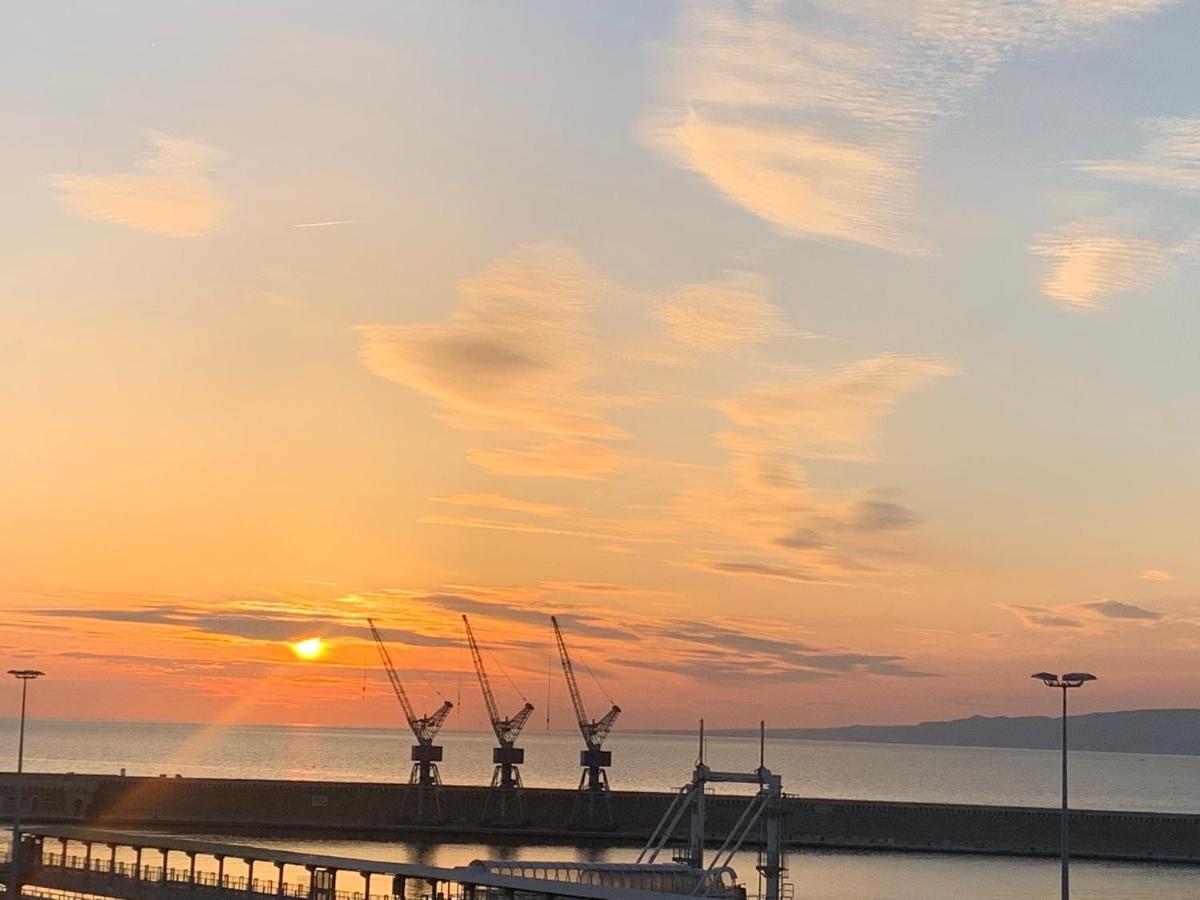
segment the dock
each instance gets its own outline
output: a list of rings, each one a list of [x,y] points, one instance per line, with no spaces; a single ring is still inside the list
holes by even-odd
[[[603,830],[572,828],[572,810],[578,794],[570,789],[523,788],[523,821],[499,826],[485,821],[486,787],[449,785],[441,787],[436,808],[426,803],[418,814],[413,785],[383,783],[26,773],[24,816],[28,823],[233,835],[301,835],[462,842],[639,845],[646,842],[676,793],[612,791],[613,822]],[[1056,856],[1059,851],[1059,809],[797,797],[784,798],[783,842],[788,848],[828,848],[1042,856]],[[1072,854],[1080,858],[1200,864],[1200,815],[1096,810],[1071,810]],[[734,826],[749,801],[745,796],[711,793],[706,801],[708,836],[716,842]],[[0,821],[12,815],[14,775],[0,773]]]

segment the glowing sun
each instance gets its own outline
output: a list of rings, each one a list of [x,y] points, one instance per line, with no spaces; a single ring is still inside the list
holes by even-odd
[[[314,637],[295,642],[289,645],[293,653],[299,658],[305,660],[315,660],[324,654],[328,647],[327,643],[319,637]]]

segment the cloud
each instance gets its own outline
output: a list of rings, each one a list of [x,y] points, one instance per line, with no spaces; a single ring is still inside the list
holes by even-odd
[[[847,584],[865,578],[878,579],[905,573],[898,561],[914,557],[913,534],[920,517],[895,499],[891,490],[823,491],[810,485],[806,465],[812,458],[832,458],[867,463],[873,461],[882,420],[904,396],[929,382],[958,372],[952,363],[931,357],[880,356],[861,359],[842,367],[800,374],[783,374],[713,403],[731,422],[714,436],[730,457],[722,472],[708,471],[675,496],[670,513],[671,521],[686,530],[681,538],[690,549],[687,566],[714,574],[816,584]]]
[[[595,479],[616,469],[622,464],[622,456],[606,444],[595,441],[574,439],[553,441],[516,448],[477,448],[467,451],[468,461],[494,474],[521,477],[552,477],[586,479]]]
[[[987,77],[1008,59],[1020,53],[1103,37],[1110,25],[1151,14],[1170,0],[1132,0],[1112,3],[1087,0],[921,0],[904,4],[865,0],[825,0],[794,6],[762,0],[753,3],[703,2],[684,5],[671,35],[662,45],[652,102],[644,113],[639,132],[644,142],[672,163],[699,174],[726,198],[788,234],[862,244],[900,253],[921,253],[929,249],[911,222],[917,186],[937,124],[962,111]]]
[[[1095,630],[1096,624],[1104,622],[1139,622],[1148,624],[1164,620],[1163,614],[1122,602],[1102,598],[1097,600],[1049,607],[1015,604],[999,604],[999,607],[1013,614],[1027,627],[1037,629]]]
[[[912,527],[920,522],[920,518],[910,509],[894,501],[876,497],[858,501],[854,506],[850,520],[851,525],[858,530],[867,532],[904,530]]]
[[[796,629],[735,619],[683,619],[630,612],[622,613],[620,627],[613,627],[609,608],[574,607],[556,612],[561,626],[571,640],[584,639],[591,653],[619,666],[672,673],[710,683],[756,681],[766,678],[799,682],[853,673],[892,677],[924,677],[930,674],[909,667],[900,656],[818,646],[797,639]],[[457,594],[433,594],[412,599],[443,610],[545,628],[551,610],[544,595],[537,591],[527,591],[522,598],[497,599]],[[502,635],[488,640],[495,645],[515,646]],[[541,642],[517,645],[542,653]],[[626,653],[632,646],[642,652]]]
[[[830,583],[833,579],[828,571],[819,569],[809,569],[792,566],[786,566],[773,563],[750,561],[710,560],[712,561],[699,561],[694,565],[699,570],[720,574],[745,575],[801,583]]]
[[[199,605],[162,605],[142,608],[62,608],[29,610],[32,615],[42,617],[170,626],[184,630],[264,642],[287,642],[316,633],[325,638],[342,637],[366,639],[367,632],[361,619],[269,609],[258,605],[251,609],[232,608],[216,612]],[[456,646],[456,642],[415,632],[391,629],[387,640],[422,646]]]
[[[1156,569],[1145,569],[1139,576],[1142,580],[1156,582],[1171,582],[1175,580],[1174,575],[1167,571]]]
[[[791,467],[790,457],[824,457],[864,461],[873,459],[879,419],[905,394],[934,379],[958,373],[956,365],[936,358],[889,355],[863,359],[837,370],[765,382],[714,405],[731,420],[736,429],[721,435],[721,442],[736,454],[756,457],[759,479],[770,484],[796,476],[786,474]]]
[[[1163,618],[1162,614],[1129,604],[1111,600],[1100,600],[1078,604],[1077,608],[1089,611],[1104,618],[1149,621],[1157,621]]]
[[[619,596],[645,596],[649,595],[670,596],[672,592],[661,591],[637,587],[629,585],[600,582],[568,581],[547,581],[541,583],[541,587],[548,591],[568,593]]]
[[[90,220],[124,225],[138,230],[175,237],[194,237],[207,234],[216,229],[224,217],[227,207],[216,193],[207,173],[218,153],[205,145],[160,134],[152,134],[149,139],[152,149],[143,159],[135,171],[102,175],[59,175],[51,179],[64,209]]]
[[[654,315],[665,324],[674,340],[691,349],[709,352],[728,352],[765,340],[781,328],[779,309],[765,298],[765,286],[762,279],[742,274],[721,283],[688,284],[674,289],[654,311]]]
[[[492,493],[468,493],[429,498],[435,502],[446,504],[511,511],[547,518],[561,518],[573,512],[571,508],[542,502],[525,500]]]
[[[1046,297],[1076,308],[1095,309],[1112,295],[1148,289],[1182,262],[1195,259],[1200,245],[1200,219],[1196,207],[1196,192],[1200,190],[1200,117],[1148,119],[1140,124],[1145,138],[1141,152],[1130,159],[1083,161],[1074,168],[1094,178],[1122,182],[1141,188],[1142,197],[1136,202],[1128,200],[1099,217],[1075,219],[1037,237],[1030,252],[1050,259],[1041,287]],[[1153,229],[1140,221],[1146,217],[1145,209],[1155,210]],[[1112,199],[1104,194],[1106,204]]]
[[[293,295],[273,290],[262,290],[256,289],[248,292],[245,297],[249,302],[258,303],[284,309],[303,309],[312,305],[307,301]]]
[[[617,466],[618,455],[599,441],[625,438],[625,432],[605,420],[605,414],[617,401],[590,385],[599,372],[596,343],[589,329],[589,318],[595,306],[598,281],[578,252],[559,245],[531,247],[495,263],[481,274],[458,284],[461,305],[447,322],[400,325],[360,325],[359,358],[372,373],[414,389],[436,402],[447,425],[468,431],[499,432],[522,438],[553,438],[533,445],[472,450],[469,460],[497,474],[594,477]]]
[[[1018,604],[999,604],[1001,608],[1013,614],[1027,627],[1042,629],[1075,629],[1082,628],[1085,623],[1079,619],[1064,615],[1047,608]]]
[[[1078,309],[1097,309],[1109,296],[1148,288],[1172,266],[1174,253],[1172,248],[1155,240],[1111,233],[1108,226],[1102,223],[1079,221],[1062,226],[1052,233],[1041,235],[1030,248],[1033,254],[1049,258],[1050,264],[1041,284],[1043,293],[1049,298]]]
[[[1141,124],[1146,137],[1142,152],[1132,159],[1086,161],[1078,164],[1079,169],[1097,177],[1156,187],[1186,191],[1200,191],[1200,116],[1150,118]]]
[[[600,516],[587,506],[566,509],[485,491],[434,498],[435,502],[474,509],[421,516],[422,524],[600,542],[604,548],[650,545],[673,564],[713,574],[805,583],[846,584],[849,575],[885,576],[903,571],[897,562],[915,544],[908,536],[920,518],[885,492],[859,489],[820,493],[809,484],[804,464],[813,457],[873,462],[882,419],[909,391],[958,371],[952,363],[937,358],[897,355],[868,357],[823,370],[764,370],[756,355],[722,361],[744,388],[724,398],[697,398],[694,389],[684,395],[688,405],[704,404],[725,415],[729,425],[713,435],[725,459],[701,464],[622,453],[628,435],[609,418],[638,402],[669,403],[677,366],[655,367],[623,352],[640,334],[628,335],[631,313],[647,326],[656,317],[686,350],[731,351],[771,337],[780,320],[765,280],[740,272],[711,283],[684,285],[651,298],[605,284],[573,251],[553,245],[524,249],[459,285],[461,304],[445,322],[360,327],[360,358],[373,373],[416,389],[437,404],[439,417],[451,427],[487,434],[466,451],[467,461],[498,477],[600,479],[624,467],[663,471],[657,502],[648,505],[617,501],[618,510]],[[625,302],[598,306],[601,295]]]

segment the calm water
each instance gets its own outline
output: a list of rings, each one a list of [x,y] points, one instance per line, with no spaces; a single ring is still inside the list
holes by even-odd
[[[325,779],[407,780],[409,734],[398,731],[304,727],[222,726],[34,721],[27,732],[26,763],[31,771],[115,772],[124,767],[129,774]],[[785,791],[797,795],[1052,806],[1058,803],[1058,755],[1053,751],[950,748],[777,740],[767,743],[767,764],[784,776]],[[911,854],[820,852],[792,853],[789,872],[799,898],[874,898],[1051,897],[1058,890],[1055,861]],[[1081,807],[1200,812],[1200,758],[1079,752],[1071,756],[1073,805]],[[312,849],[340,855],[455,864],[482,857],[630,859],[637,852],[623,847],[599,851],[557,847],[504,848],[469,845],[422,846],[400,842],[286,841],[236,838],[239,842]],[[614,753],[613,788],[661,789],[685,782],[697,751],[694,737],[617,733],[608,742]],[[1086,863],[1073,865],[1073,894],[1078,898],[1200,897],[1200,867]],[[531,731],[523,741],[529,762],[522,771],[529,786],[576,786],[579,735]],[[444,732],[443,778],[450,783],[485,783],[490,776],[490,735]],[[713,767],[750,770],[758,763],[754,739],[709,738],[706,756]],[[0,759],[12,759],[16,749],[15,723],[0,721]],[[754,858],[746,855],[735,866],[753,889]]]

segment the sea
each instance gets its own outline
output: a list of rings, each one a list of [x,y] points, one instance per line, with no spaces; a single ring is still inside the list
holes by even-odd
[[[383,781],[407,781],[411,734],[403,730],[231,724],[184,724],[32,720],[27,723],[25,763],[29,771],[216,777]],[[801,796],[1057,807],[1059,800],[1059,751],[766,739],[766,766],[782,775],[785,792]],[[1046,898],[1058,896],[1059,872],[1057,860],[943,854],[806,850],[789,853],[787,877],[799,898]],[[1071,804],[1079,808],[1200,813],[1200,757],[1074,752],[1070,754]],[[230,841],[347,856],[452,866],[480,858],[632,860],[638,851],[630,847],[512,846],[360,840],[239,837]],[[700,749],[695,735],[615,732],[605,745],[615,756],[609,779],[615,789],[662,790],[686,784]],[[1073,861],[1072,892],[1075,898],[1200,898],[1200,866]],[[528,786],[575,787],[578,782],[579,733],[530,729],[521,737],[527,761],[521,772]],[[438,741],[446,748],[441,777],[449,784],[486,784],[491,776],[490,752],[494,742],[491,734],[443,731]],[[703,752],[713,768],[749,771],[759,764],[757,737],[708,736]],[[0,719],[0,760],[15,760],[17,723]],[[740,854],[733,863],[753,896],[758,889],[754,854]]]

